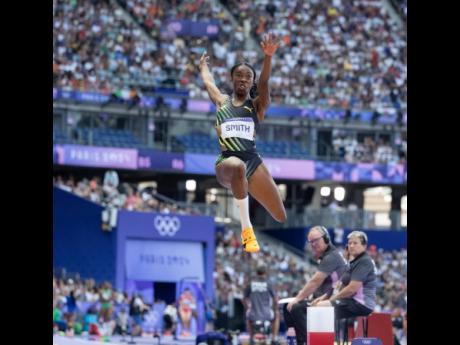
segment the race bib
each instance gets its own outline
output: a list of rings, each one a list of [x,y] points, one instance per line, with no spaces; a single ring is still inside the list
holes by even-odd
[[[221,125],[221,137],[225,139],[230,138],[235,138],[235,137],[252,141],[254,141],[254,130],[255,126],[252,118],[230,118],[225,120]]]

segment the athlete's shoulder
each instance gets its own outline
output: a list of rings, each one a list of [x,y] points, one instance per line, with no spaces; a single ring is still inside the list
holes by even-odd
[[[224,94],[225,98],[217,107],[217,111],[221,109],[221,108],[225,108],[229,106],[230,104],[230,99],[231,99],[229,95],[225,95]]]
[[[250,98],[249,98],[245,101],[245,105],[252,108],[255,108],[254,99]]]
[[[254,115],[256,112],[255,107],[252,100],[251,99],[247,99],[243,105],[243,109],[244,109],[250,113],[252,115]]]

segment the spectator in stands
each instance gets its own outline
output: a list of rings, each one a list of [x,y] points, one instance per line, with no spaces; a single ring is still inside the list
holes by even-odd
[[[99,328],[97,313],[98,315],[97,310],[95,306],[93,306],[88,309],[86,314],[84,318],[84,327],[83,329],[88,331],[89,334],[98,335],[100,335]]]
[[[99,183],[97,178],[94,178],[90,181],[89,186],[90,190],[88,199],[96,203],[101,203],[102,199],[102,191]]]
[[[63,305],[61,301],[57,300],[56,305],[53,309],[53,322],[55,326],[55,329],[59,331],[65,331],[67,327],[67,323],[63,320],[63,316],[62,309]]]
[[[364,145],[364,152],[362,160],[362,162],[369,163],[373,162],[374,160],[375,143],[374,142],[371,137],[365,137],[363,147]]]
[[[108,282],[104,282],[100,290],[100,295],[101,305],[100,316],[104,322],[109,320],[112,318],[113,308],[113,304],[112,300],[113,294],[111,284]]]
[[[286,218],[286,212],[277,187],[268,170],[255,150],[255,130],[258,129],[258,124],[263,121],[270,102],[268,83],[270,74],[272,57],[281,43],[276,41],[270,32],[261,43],[264,54],[264,60],[260,77],[256,86],[256,74],[254,68],[246,63],[240,63],[232,67],[230,74],[233,82],[233,97],[223,94],[217,87],[207,64],[209,58],[205,51],[200,60],[199,67],[204,84],[211,100],[217,107],[217,115],[216,128],[222,152],[218,158],[215,167],[217,180],[224,187],[231,190],[240,212],[242,245],[247,252],[255,253],[260,250],[249,216],[249,205],[248,192],[265,207],[268,212],[279,222],[284,222]],[[245,121],[238,121],[242,116]],[[254,94],[257,89],[258,95]]]
[[[99,301],[100,297],[98,289],[95,285],[94,280],[88,280],[89,283],[87,283],[85,294],[85,300],[89,302],[93,302],[94,303]]]
[[[356,162],[363,162],[365,161],[365,151],[366,151],[364,146],[363,143],[359,142],[357,142],[355,148],[353,152],[353,161]],[[367,159],[371,159],[368,157],[371,157],[371,154],[367,154],[369,155],[366,158]]]
[[[296,331],[297,345],[306,344],[306,312],[307,308],[312,302],[306,299],[312,294],[316,301],[319,297],[324,296],[328,297],[332,295],[334,289],[338,281],[346,269],[347,263],[342,255],[331,242],[327,229],[321,226],[314,226],[309,230],[307,238],[316,259],[319,263],[317,271],[302,289],[288,305],[284,307],[284,318],[288,327],[294,327]]]
[[[77,186],[75,190],[75,193],[81,197],[86,198],[88,198],[90,194],[89,183],[87,179],[83,179],[83,180],[77,183]]]
[[[113,299],[117,306],[118,305],[129,304],[129,298],[128,300],[126,291],[124,294],[122,291],[118,290],[116,291],[114,291],[114,299]]]
[[[174,304],[174,303],[167,305],[164,311],[163,319],[164,323],[164,335],[167,336],[172,336],[175,332],[177,324],[178,316],[177,309]]]
[[[66,323],[66,328],[65,332],[66,336],[70,336],[70,337],[74,336],[75,332],[76,320],[76,318],[74,313],[67,312],[66,314],[65,312],[63,318]]]
[[[134,336],[140,335],[142,332],[141,326],[143,319],[143,313],[149,309],[144,303],[142,298],[140,294],[136,294],[132,297],[129,308],[129,314],[131,317],[133,321],[133,325],[132,334]]]
[[[73,282],[70,278],[69,283],[70,287],[71,285],[71,289],[68,296],[66,298],[67,312],[73,314],[77,308],[76,303],[75,293],[74,289]]]
[[[103,190],[105,193],[107,198],[111,199],[116,193],[117,195],[117,188],[119,184],[119,178],[117,172],[112,170],[107,170],[104,175],[103,186]]]
[[[127,109],[129,110],[133,108],[135,106],[139,104],[142,96],[142,94],[140,91],[133,87],[131,87],[129,96]]]
[[[64,184],[60,185],[61,189],[65,190],[70,192],[74,190],[75,184],[72,176],[70,176]]]
[[[267,270],[264,264],[258,266],[256,272],[257,276],[250,281],[244,292],[244,297],[243,301],[246,312],[246,321],[247,327],[250,337],[250,343],[253,344],[254,340],[255,329],[260,322],[262,326],[267,321],[271,322],[272,342],[277,342],[279,327],[278,299],[275,291],[267,279]]]
[[[348,240],[348,250],[352,258],[346,271],[342,276],[340,280],[341,284],[338,292],[331,296],[326,294],[318,298],[312,302],[312,306],[334,306],[335,310],[335,318],[340,319],[361,316],[367,316],[374,310],[376,303],[376,290],[377,286],[376,267],[374,262],[366,251],[368,240],[367,235],[361,231],[353,231],[347,236]]]
[[[206,298],[205,305],[205,315],[206,323],[205,330],[206,332],[213,331],[214,329],[214,323],[216,316],[214,303],[207,299]]]
[[[128,210],[132,210],[136,209],[140,200],[139,196],[137,192],[134,192],[132,188],[128,188],[127,191],[127,195],[126,200],[124,206],[124,208]]]
[[[121,308],[121,309],[117,316],[116,322],[116,326],[114,332],[114,333],[122,335],[126,335],[127,334],[128,326],[128,315],[125,308]]]

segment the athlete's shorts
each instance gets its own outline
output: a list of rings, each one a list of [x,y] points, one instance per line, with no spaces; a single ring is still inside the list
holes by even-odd
[[[249,179],[258,167],[262,162],[260,155],[256,152],[238,151],[223,151],[218,157],[215,163],[216,166],[222,162],[226,159],[233,156],[239,158],[245,163],[246,167],[246,177],[249,181]]]

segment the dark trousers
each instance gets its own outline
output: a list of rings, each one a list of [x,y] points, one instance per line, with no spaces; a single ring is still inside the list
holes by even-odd
[[[309,302],[306,300],[296,303],[292,308],[290,313],[287,309],[287,303],[283,308],[284,319],[286,324],[287,328],[294,327],[296,334],[297,345],[306,345],[306,315],[307,307],[309,306]]]
[[[305,300],[294,305],[290,312],[286,309],[287,303],[283,308],[284,319],[287,327],[294,327],[296,332],[297,345],[306,345],[306,333],[307,331],[306,326],[307,308],[309,305],[309,301]],[[367,316],[373,311],[350,298],[345,299],[337,300],[332,303],[335,309],[335,318],[338,319],[350,318],[360,316]]]
[[[340,319],[351,318],[361,316],[366,316],[373,312],[372,310],[351,298],[344,298],[346,299],[341,299],[333,301],[332,304],[335,309],[335,318]]]

